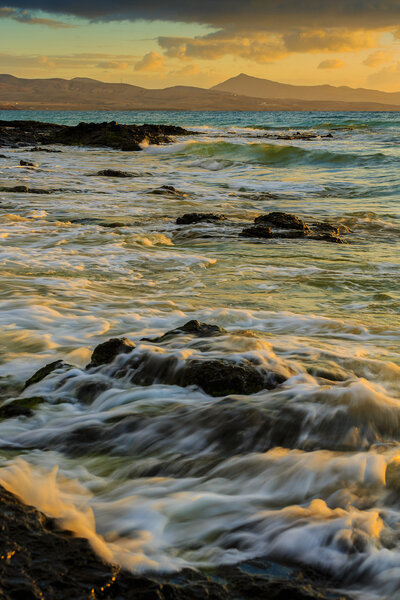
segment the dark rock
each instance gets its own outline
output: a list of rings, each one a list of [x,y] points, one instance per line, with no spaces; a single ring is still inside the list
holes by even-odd
[[[0,188],[1,190],[2,191],[12,193],[22,193],[43,194],[51,194],[51,193],[56,190],[47,190],[35,188],[29,188],[28,186],[24,185],[17,185],[19,186],[8,187],[4,187]]]
[[[164,185],[159,188],[154,189],[149,192],[149,193],[157,195],[165,195],[170,197],[183,198],[184,198],[188,195],[185,192],[178,190],[172,186],[166,185]]]
[[[296,216],[292,214],[276,211],[278,212],[272,212],[255,218],[254,222],[256,225],[260,224],[278,228],[281,229],[290,229],[295,230],[308,231],[309,229],[308,225],[302,220]]]
[[[339,244],[345,244],[348,242],[334,234],[330,233],[326,233],[324,234],[316,234],[310,235],[309,234],[308,239],[312,240],[329,242]]]
[[[183,325],[167,332],[161,336],[154,338],[144,338],[140,341],[146,341],[156,343],[160,343],[171,339],[178,335],[189,333],[197,337],[210,337],[228,334],[226,330],[216,325],[212,325],[200,322],[196,320],[191,320]]]
[[[216,567],[203,572],[188,568],[172,574],[154,573],[134,574],[107,563],[95,555],[86,539],[75,537],[68,531],[61,531],[56,522],[34,508],[24,504],[0,485],[1,554],[0,569],[0,597],[4,600],[144,600],[314,600],[347,600],[344,596],[333,592],[329,586],[333,583],[325,576],[261,559],[241,563],[237,565]]]
[[[92,403],[99,395],[105,391],[110,388],[110,384],[103,381],[86,381],[80,385],[76,392],[76,396],[79,401],[83,403],[88,404]]]
[[[115,122],[95,123],[81,123],[76,126],[59,125],[34,121],[0,121],[0,146],[9,146],[16,147],[29,145],[40,148],[40,145],[51,144],[57,144],[82,146],[105,147],[129,151],[137,151],[142,149],[140,145],[143,142],[154,144],[168,143],[172,141],[171,135],[185,135],[192,133],[182,128],[168,125],[122,125]]]
[[[37,397],[23,398],[18,398],[4,404],[0,407],[0,419],[10,418],[14,417],[23,416],[31,417],[33,413],[33,409],[44,401],[44,397],[38,396]]]
[[[168,143],[172,141],[169,135],[184,135],[189,132],[179,127],[166,126],[162,125],[121,125],[114,121],[107,123],[81,123],[74,127],[69,127],[53,134],[48,141],[51,143],[58,143],[68,145],[108,147],[125,151],[142,151],[140,144],[144,142],[152,144],[157,144]]]
[[[24,160],[20,160],[20,166],[37,167],[39,166],[37,165],[39,164]]]
[[[177,218],[176,224],[182,225],[193,224],[201,222],[209,222],[222,221],[227,218],[223,215],[219,215],[211,213],[187,213],[182,216]]]
[[[32,375],[25,383],[24,389],[31,385],[38,383],[46,377],[56,369],[60,369],[64,367],[71,367],[61,360],[57,360],[44,366]]]
[[[252,237],[259,238],[269,238],[273,237],[273,234],[271,228],[263,225],[255,226],[243,229],[239,234],[240,236],[245,237],[254,238]]]
[[[201,388],[210,395],[216,397],[234,394],[253,394],[261,391],[264,387],[264,379],[260,371],[247,361],[239,363],[231,361],[219,359],[211,360],[198,360],[195,359],[187,361],[183,372],[182,383],[183,387],[195,385]]]
[[[86,368],[90,368],[113,362],[117,355],[129,353],[135,348],[135,344],[126,338],[113,338],[98,345],[94,350],[91,359],[91,361]]]
[[[60,153],[63,151],[56,149],[51,149],[45,148],[38,146],[36,146],[29,149],[30,152],[39,152],[56,153]]]
[[[110,169],[106,169],[100,171],[95,174],[98,176],[108,177],[123,178],[127,178],[133,177],[137,176],[133,173],[118,170]]]
[[[5,156],[7,155],[0,154],[0,158],[2,159],[6,159],[10,157]]]

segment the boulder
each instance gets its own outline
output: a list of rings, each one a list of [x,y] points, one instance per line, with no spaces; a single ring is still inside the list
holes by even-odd
[[[4,403],[0,408],[0,419],[12,418],[15,417],[24,416],[29,417],[33,415],[33,409],[43,402],[44,402],[44,398],[40,396],[34,396],[36,397],[22,398],[18,398],[14,400]]]
[[[256,238],[272,238],[273,234],[271,228],[267,226],[262,225],[253,226],[248,228],[243,229],[239,234],[241,237]]]
[[[181,225],[193,224],[201,222],[211,222],[222,221],[227,218],[223,215],[219,215],[212,213],[187,213],[176,219],[176,224]]]
[[[185,192],[178,190],[174,187],[169,185],[164,185],[159,188],[154,189],[150,191],[151,194],[160,195],[171,196],[169,197],[183,198],[187,196]]]
[[[203,360],[197,359],[187,360],[184,368],[181,383],[183,387],[195,385],[201,388],[208,394],[215,397],[231,395],[232,394],[253,394],[261,391],[264,387],[264,378],[259,370],[246,360],[239,363],[232,361],[223,359]]]
[[[29,188],[28,186],[24,185],[17,185],[19,186],[8,187],[4,187],[0,188],[1,190],[2,191],[12,193],[22,193],[43,194],[51,194],[53,190],[49,190],[34,188]]]
[[[303,232],[309,231],[309,227],[305,222],[295,215],[287,213],[277,211],[256,217],[254,221],[255,225],[265,225],[276,228],[281,229],[287,229],[305,231]]]
[[[128,339],[124,337],[122,338],[113,338],[96,346],[92,354],[91,360],[86,368],[88,369],[93,367],[97,367],[101,365],[112,363],[118,354],[126,354],[131,352],[135,348],[135,344]]]

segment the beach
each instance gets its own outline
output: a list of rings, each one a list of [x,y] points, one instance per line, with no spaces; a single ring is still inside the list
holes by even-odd
[[[171,577],[184,570],[234,569],[250,560],[317,572],[323,582],[323,597],[400,598],[400,510],[398,496],[400,481],[400,300],[399,113],[371,112],[119,112],[0,111],[0,118],[76,126],[81,122],[174,125],[168,138],[135,140],[136,148],[58,143],[30,144],[23,140],[0,147],[0,485],[88,543],[98,557],[138,576],[157,573]],[[29,381],[45,364],[52,367]],[[111,339],[114,343],[92,352]]]

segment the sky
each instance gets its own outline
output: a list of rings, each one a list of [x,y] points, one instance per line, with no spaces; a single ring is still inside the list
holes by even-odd
[[[96,0],[90,1],[78,0],[10,0],[10,4],[0,6],[0,72],[27,78],[72,77],[88,77],[104,81],[128,83],[150,88],[162,88],[174,85],[209,87],[240,73],[300,85],[330,84],[372,88],[387,91],[400,91],[400,0],[246,0],[140,0]]]

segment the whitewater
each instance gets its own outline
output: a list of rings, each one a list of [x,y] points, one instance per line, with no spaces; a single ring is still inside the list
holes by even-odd
[[[0,119],[31,119],[72,125],[81,122],[168,123],[188,128],[194,133],[162,146],[144,145],[142,152],[59,146],[60,152],[31,152],[24,148],[0,148],[0,189],[20,185],[53,191],[49,194],[0,191],[0,408],[17,399],[35,398],[33,414],[0,419],[0,484],[90,542],[100,556],[134,571],[175,571],[187,566],[200,568],[261,557],[316,569],[340,579],[339,589],[355,598],[400,598],[400,178],[400,113],[63,112],[0,111]],[[133,354],[147,356],[151,365],[184,365],[187,360],[224,358],[282,372],[285,382],[253,394],[212,397],[196,386],[171,385],[156,378],[150,386],[131,382],[131,354],[118,355],[114,363],[87,370],[94,347],[114,337],[128,337],[136,346]],[[275,211],[291,212],[308,222],[329,222],[348,231],[344,245],[315,240],[242,238],[238,233],[258,216]],[[224,335],[203,339],[185,333],[158,343],[149,341],[193,319],[225,328]],[[228,220],[177,226],[176,217],[195,212],[224,214]],[[24,382],[43,366],[57,360],[67,363],[34,385],[23,390]],[[106,168],[132,172],[130,179],[95,176]],[[162,186],[174,186],[176,194],[159,192]],[[20,166],[21,159],[36,163],[36,167]]]

